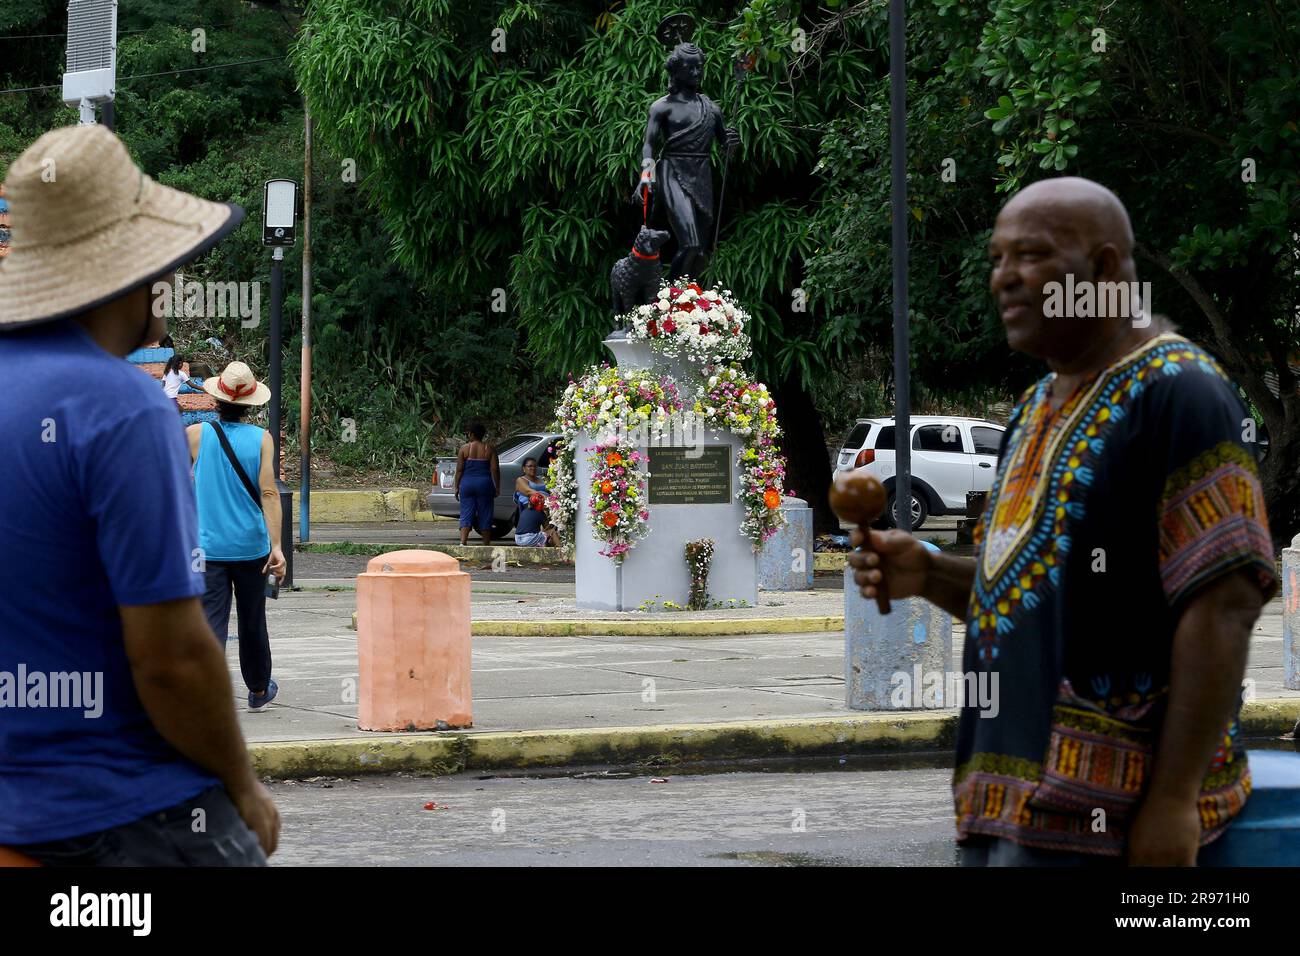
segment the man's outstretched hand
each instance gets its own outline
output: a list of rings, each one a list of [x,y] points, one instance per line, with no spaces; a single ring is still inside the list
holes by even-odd
[[[890,599],[899,599],[922,595],[927,584],[931,563],[928,550],[919,539],[901,530],[865,531],[859,528],[851,532],[851,543],[855,549],[866,545],[866,550],[851,552],[847,561],[854,569],[854,579],[863,597],[874,601],[882,579]]]

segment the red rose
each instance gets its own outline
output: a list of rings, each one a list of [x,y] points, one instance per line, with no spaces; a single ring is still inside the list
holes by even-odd
[[[670,334],[676,331],[676,325],[672,318],[671,317],[664,319],[663,326],[663,332]]]
[[[677,311],[684,312],[692,312],[696,310],[696,307],[694,303],[689,302],[680,305]]]
[[[707,334],[709,330],[706,325],[702,324],[698,327],[701,334]]]
[[[659,326],[657,320],[651,319],[647,325],[647,329],[652,337],[658,337],[660,333],[659,330]]]
[[[670,287],[670,294],[675,297],[681,294],[682,290],[676,287]]]
[[[692,283],[687,286],[688,290],[693,291],[698,294],[702,294],[702,290],[696,283]]]

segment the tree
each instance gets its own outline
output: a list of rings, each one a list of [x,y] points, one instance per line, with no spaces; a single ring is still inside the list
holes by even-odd
[[[1043,175],[1082,174],[1112,187],[1129,206],[1140,254],[1154,274],[1154,305],[1214,351],[1242,388],[1271,442],[1260,469],[1275,542],[1282,546],[1300,527],[1300,395],[1293,365],[1300,337],[1297,286],[1300,276],[1300,139],[1295,122],[1300,112],[1300,7],[1267,1],[1230,10],[1210,0],[1148,0],[1102,7],[1051,0],[935,0],[910,7],[910,203],[914,215],[913,330],[925,334],[923,315],[942,302],[972,336],[966,368],[980,367],[1003,352],[987,295],[981,224],[992,224],[997,198]],[[889,286],[882,216],[883,115],[870,109],[824,140],[825,163],[846,200],[865,189],[869,201],[846,206],[829,242],[809,267],[833,305],[879,302]],[[884,20],[879,3],[863,3],[825,22],[825,31],[840,30],[845,19]],[[947,189],[937,173],[937,156],[955,155],[959,177]],[[1019,381],[1025,369],[1015,362],[1004,366]]]

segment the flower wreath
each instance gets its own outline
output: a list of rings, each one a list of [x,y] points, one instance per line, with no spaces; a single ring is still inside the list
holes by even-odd
[[[733,299],[729,290],[703,289],[686,276],[672,283],[664,282],[654,302],[636,307],[623,318],[628,330],[628,340],[647,342],[655,352],[671,358],[682,356],[700,365],[711,365],[745,360],[752,352],[747,328],[750,317]]]

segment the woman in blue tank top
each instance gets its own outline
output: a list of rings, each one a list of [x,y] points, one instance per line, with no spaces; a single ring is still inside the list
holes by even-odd
[[[218,402],[219,421],[192,425],[186,429],[194,471],[201,558],[205,579],[204,609],[210,626],[224,647],[227,641],[232,592],[236,606],[241,674],[249,689],[248,704],[250,711],[262,710],[276,695],[279,687],[271,676],[272,662],[265,614],[269,575],[274,575],[277,585],[285,577],[286,561],[280,543],[281,511],[275,480],[273,444],[268,431],[241,421],[251,408],[266,404],[271,395],[266,385],[257,382],[247,364],[232,361],[219,377],[208,377],[202,388]]]
[[[500,489],[500,477],[498,457],[494,448],[483,441],[486,431],[484,424],[474,423],[468,430],[469,441],[459,449],[455,478],[455,494],[460,503],[460,537],[462,546],[467,544],[471,527],[482,536],[484,544],[490,544],[495,501]]]

